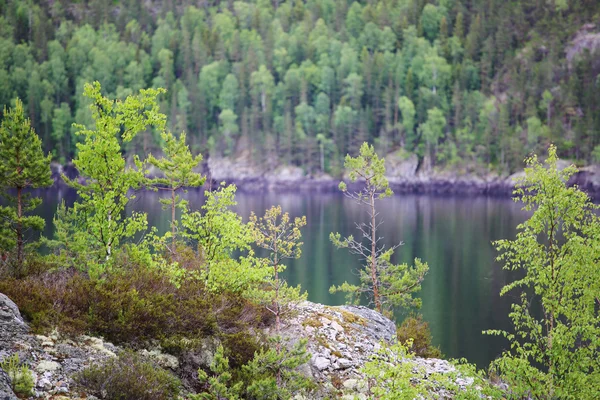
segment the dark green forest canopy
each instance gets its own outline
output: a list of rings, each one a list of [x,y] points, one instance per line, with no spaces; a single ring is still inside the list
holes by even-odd
[[[214,155],[232,155],[246,147],[257,162],[276,156],[281,162],[302,165],[309,173],[339,173],[345,153],[356,154],[363,140],[374,142],[381,154],[400,147],[442,167],[490,168],[507,173],[521,167],[526,153],[543,150],[550,141],[557,144],[561,156],[583,163],[600,162],[600,91],[597,87],[600,68],[600,26],[592,25],[600,17],[600,3],[596,0],[377,0],[358,2],[343,0],[197,2],[188,0],[140,2],[136,0],[46,1],[0,0],[0,108],[22,98],[33,125],[58,162],[70,161],[75,149],[73,122],[91,124],[91,116],[83,91],[83,83],[99,80],[106,95],[119,99],[148,87],[165,87],[168,91],[160,103],[173,131],[186,131],[194,149]],[[158,133],[147,132],[128,145],[128,151],[138,153],[155,150],[160,139]],[[324,164],[320,162],[320,151],[326,155]]]

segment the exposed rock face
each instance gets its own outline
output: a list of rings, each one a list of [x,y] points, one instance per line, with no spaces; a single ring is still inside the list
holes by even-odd
[[[570,66],[575,58],[586,50],[592,54],[600,49],[600,33],[596,33],[596,25],[592,23],[590,24],[585,24],[576,35],[570,44],[565,50],[566,56]]]
[[[358,398],[366,400],[368,391],[366,380],[360,370],[380,348],[382,343],[393,344],[396,340],[396,326],[392,321],[373,310],[363,307],[349,306],[331,307],[304,301],[296,308],[297,313],[287,320],[281,334],[292,343],[302,338],[308,339],[307,349],[312,358],[304,372],[317,381],[321,389],[318,393],[312,395],[311,399],[318,399],[339,396],[350,399]],[[417,357],[406,362],[411,362],[420,379],[425,379],[433,373],[445,374],[455,372],[455,367],[445,360],[433,359],[423,359]],[[473,383],[473,379],[468,377],[460,378],[455,381],[460,388]]]
[[[59,334],[55,332],[48,336],[35,335],[29,334],[29,328],[23,320],[16,305],[6,296],[0,293],[0,360],[18,353],[20,361],[28,366],[33,376],[35,384],[35,398],[55,398],[59,395],[69,395],[73,383],[71,378],[73,374],[82,370],[91,364],[113,356],[119,350],[114,346],[98,338],[86,336],[81,336],[74,340],[61,338]],[[7,375],[0,371],[0,400],[11,399],[16,399],[10,388]],[[80,398],[74,395],[65,398]]]
[[[243,152],[234,158],[218,157],[211,157],[194,171],[203,174],[208,178],[204,188],[215,188],[222,182],[236,184],[241,192],[254,193],[269,191],[288,192],[310,191],[315,192],[338,192],[339,179],[326,174],[308,174],[300,167],[281,164],[273,160],[262,165],[252,161],[247,152]],[[511,196],[514,188],[515,178],[524,172],[518,172],[509,176],[483,171],[439,171],[434,169],[422,168],[416,155],[399,150],[385,155],[386,175],[394,193],[480,195]],[[583,168],[569,183],[576,183],[593,198],[600,198],[600,166],[592,165]],[[56,187],[65,184],[60,177],[63,173],[71,179],[77,178],[77,171],[71,164],[62,166],[54,162],[51,166]],[[149,176],[154,177],[163,176],[157,169],[149,167]],[[349,185],[351,190],[359,188],[360,184],[355,186]],[[598,41],[600,44],[600,34],[594,34]],[[79,183],[85,183],[81,178]]]

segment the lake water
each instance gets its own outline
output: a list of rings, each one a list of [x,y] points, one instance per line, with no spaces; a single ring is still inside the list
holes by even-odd
[[[506,198],[481,197],[441,197],[421,195],[398,195],[381,201],[378,210],[384,222],[379,231],[388,245],[400,242],[404,243],[396,252],[395,262],[411,262],[417,256],[429,264],[430,270],[423,283],[420,295],[424,303],[420,312],[429,323],[434,341],[447,357],[456,358],[463,357],[483,368],[500,353],[507,343],[504,339],[482,335],[482,329],[511,329],[508,315],[513,297],[499,297],[499,290],[513,277],[495,261],[496,252],[490,242],[504,238],[515,238],[516,226],[527,218],[528,214],[520,210],[520,205]],[[266,208],[278,204],[293,217],[306,215],[308,225],[302,230],[304,244],[301,258],[289,261],[285,276],[291,285],[301,284],[308,293],[309,300],[330,305],[344,304],[343,295],[329,295],[329,287],[346,281],[357,283],[355,271],[360,265],[358,259],[343,249],[338,250],[329,241],[329,232],[339,232],[343,235],[356,234],[355,222],[367,221],[366,210],[340,194],[294,193],[260,195],[238,193],[236,210],[246,220],[252,210],[261,216]],[[156,226],[163,232],[169,228],[170,211],[163,211],[158,201],[159,194],[152,192],[140,193],[131,207],[147,212],[150,225]],[[39,211],[47,221],[46,235],[52,233],[52,216],[60,199],[65,198],[68,204],[75,199],[72,191],[53,190],[44,193],[44,201]],[[201,207],[203,196],[201,191],[190,191],[186,196],[190,201],[190,208]],[[396,319],[401,320],[403,316],[399,313]]]

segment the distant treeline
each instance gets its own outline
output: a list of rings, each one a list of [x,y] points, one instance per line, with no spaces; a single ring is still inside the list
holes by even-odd
[[[165,87],[168,91],[160,101],[173,131],[186,131],[193,149],[215,155],[234,155],[245,148],[257,163],[282,162],[303,166],[308,173],[340,173],[345,153],[356,154],[362,141],[374,142],[381,154],[399,147],[419,155],[422,164],[470,169],[478,166],[509,172],[521,167],[525,154],[545,148],[549,142],[556,143],[562,156],[584,163],[600,162],[600,54],[593,49],[600,46],[600,28],[589,23],[600,19],[600,3],[596,0],[435,0],[374,0],[362,3],[345,0],[168,1],[109,0],[67,1],[0,1],[0,105],[10,105],[20,96],[45,147],[60,162],[71,159],[76,150],[73,123],[92,124],[88,101],[83,95],[83,83],[99,80],[106,95],[119,99],[148,87]],[[156,132],[147,132],[128,145],[131,153],[156,151],[160,138]],[[582,40],[572,43],[577,34]]]

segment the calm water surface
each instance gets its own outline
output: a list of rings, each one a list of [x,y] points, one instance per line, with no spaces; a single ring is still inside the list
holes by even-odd
[[[396,252],[396,262],[411,262],[416,256],[426,261],[430,268],[420,292],[423,302],[421,312],[430,325],[434,343],[439,345],[446,356],[454,358],[464,357],[483,368],[502,351],[506,343],[503,339],[481,335],[483,329],[510,329],[508,315],[513,297],[499,297],[500,288],[512,278],[495,260],[496,254],[491,242],[498,239],[515,237],[517,225],[529,216],[509,199],[482,197],[443,197],[412,195],[399,195],[381,201],[378,210],[383,221],[380,234],[388,245],[400,242],[404,243]],[[331,305],[344,303],[343,295],[331,295],[328,290],[331,285],[342,283],[346,280],[355,284],[359,280],[353,271],[360,266],[359,261],[345,250],[336,250],[329,241],[329,232],[339,232],[343,235],[356,234],[355,222],[367,220],[366,210],[340,194],[295,193],[258,195],[238,193],[236,210],[246,220],[252,210],[260,215],[272,205],[279,205],[293,217],[306,215],[308,224],[303,230],[304,245],[301,259],[289,261],[285,276],[292,285],[301,284],[308,293],[309,300]],[[149,223],[164,232],[169,227],[170,211],[163,211],[158,201],[159,193],[147,192],[139,194],[131,208],[148,212]],[[72,192],[55,190],[44,193],[44,202],[40,209],[47,222],[47,235],[52,233],[52,216],[59,201],[63,198],[69,203],[75,199]],[[200,191],[191,191],[186,195],[192,208],[200,207],[204,198]],[[404,317],[399,313],[396,318],[400,320]]]

